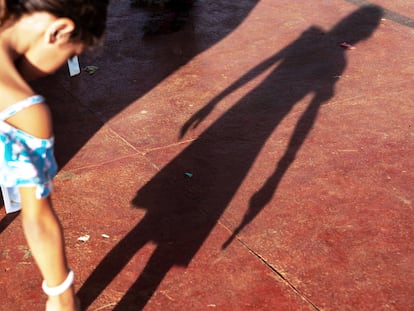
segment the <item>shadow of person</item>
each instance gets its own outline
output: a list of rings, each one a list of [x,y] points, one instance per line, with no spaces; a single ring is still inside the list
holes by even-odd
[[[258,0],[249,0],[238,2],[228,1],[207,0],[197,2],[188,14],[187,21],[177,32],[166,35],[138,37],[139,24],[148,16],[140,10],[127,10],[123,1],[111,1],[108,19],[107,36],[98,56],[83,55],[80,59],[82,64],[88,64],[88,57],[93,59],[94,64],[99,64],[99,70],[94,79],[84,73],[69,80],[66,68],[62,68],[56,75],[34,82],[32,86],[50,102],[53,115],[56,146],[55,155],[61,168],[101,129],[105,121],[109,120],[135,101],[142,97],[177,70],[233,32],[246,18],[259,2]],[[78,294],[85,309],[97,298],[102,291],[116,276],[137,250],[151,239],[153,228],[142,221],[140,226],[131,231],[105,258],[80,289]],[[149,298],[149,294],[139,303],[144,305]],[[120,73],[122,67],[122,77],[114,72]],[[136,306],[131,309],[137,310]]]
[[[20,212],[14,212],[16,213],[6,214],[0,221],[0,235],[14,220],[15,219],[19,216]]]
[[[132,202],[135,207],[147,210],[143,218],[104,258],[84,284],[79,293],[80,299],[89,304],[127,264],[138,250],[150,241],[157,245],[144,270],[113,310],[139,310],[143,308],[171,268],[175,266],[187,266],[205,241],[239,188],[268,138],[296,103],[309,94],[315,94],[298,121],[284,155],[277,164],[275,170],[258,192],[252,196],[248,210],[241,223],[223,247],[227,246],[238,232],[255,218],[272,197],[281,179],[286,172],[313,126],[320,107],[334,95],[334,85],[346,67],[345,50],[338,45],[343,41],[353,44],[368,38],[379,24],[382,14],[381,8],[374,6],[364,6],[341,21],[328,33],[317,27],[311,27],[292,43],[251,70],[216,97],[197,113],[183,126],[180,135],[184,136],[187,131],[201,123],[220,101],[265,71],[274,68],[263,82],[236,103],[138,191]],[[194,173],[191,178],[185,176],[185,172]]]
[[[316,27],[312,27],[303,33],[301,37],[285,49],[271,58],[271,63],[281,59],[281,63],[275,71],[283,76],[284,72],[294,69],[297,65],[301,66],[300,75],[300,85],[296,85],[296,81],[291,81],[290,87],[301,91],[296,93],[295,100],[299,100],[309,93],[314,94],[309,104],[298,120],[287,147],[283,155],[277,164],[274,171],[259,190],[251,197],[248,209],[241,222],[227,241],[222,245],[225,249],[241,230],[254,219],[267,203],[269,203],[286,171],[293,162],[301,146],[314,125],[320,107],[333,96],[335,83],[340,77],[346,66],[345,50],[352,47],[357,43],[370,37],[373,32],[378,26],[384,11],[376,6],[364,6],[340,22],[330,31],[326,33]],[[309,56],[304,57],[304,62],[298,61],[297,49],[301,46],[301,54]],[[314,57],[319,58],[316,63]],[[317,63],[317,67],[313,66]]]
[[[195,0],[173,0],[156,2],[144,0],[130,0],[131,6],[152,11],[152,13],[146,21],[143,26],[144,35],[150,36],[166,34],[178,31],[189,21],[190,16],[190,12],[194,5]]]

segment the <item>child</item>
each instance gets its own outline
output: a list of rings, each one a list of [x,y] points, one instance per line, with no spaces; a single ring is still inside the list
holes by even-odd
[[[35,94],[26,81],[53,73],[71,57],[82,53],[84,49],[96,43],[101,37],[105,28],[108,0],[0,0],[0,158],[0,184],[7,187],[14,187],[18,186],[22,209],[22,221],[26,239],[36,262],[44,279],[42,288],[49,297],[46,304],[46,311],[81,310],[72,285],[74,276],[73,271],[69,269],[66,258],[62,228],[52,207],[50,197],[52,179],[56,173],[56,165],[53,153],[53,137],[51,115],[43,97]]]

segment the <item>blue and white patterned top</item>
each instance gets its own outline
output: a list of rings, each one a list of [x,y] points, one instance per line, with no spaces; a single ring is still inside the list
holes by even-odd
[[[31,135],[5,122],[5,120],[20,111],[33,105],[44,102],[43,96],[35,95],[9,106],[6,110],[0,112],[0,184],[5,187],[36,186],[36,198],[40,199],[49,195],[52,190],[52,181],[57,172],[57,167],[54,155],[54,138],[46,139],[42,139]]]

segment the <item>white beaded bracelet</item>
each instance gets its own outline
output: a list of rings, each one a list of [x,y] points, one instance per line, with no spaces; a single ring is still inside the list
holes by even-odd
[[[67,277],[60,285],[53,287],[48,287],[46,283],[46,280],[43,280],[42,284],[42,288],[46,295],[51,296],[57,296],[61,294],[67,290],[73,283],[74,279],[74,272],[70,269]]]

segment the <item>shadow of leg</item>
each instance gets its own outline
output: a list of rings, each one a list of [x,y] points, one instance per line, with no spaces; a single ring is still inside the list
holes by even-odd
[[[100,263],[95,269],[77,293],[82,305],[82,310],[86,310],[108,285],[122,270],[127,264],[138,250],[145,245],[149,241],[146,237],[144,228],[138,224],[135,228],[128,233],[111,251]]]
[[[225,249],[234,239],[241,230],[252,221],[271,200],[274,195],[281,180],[295,159],[297,154],[313,126],[321,104],[328,100],[331,96],[329,91],[327,95],[323,93],[314,97],[309,105],[298,121],[287,148],[284,154],[278,163],[274,172],[267,180],[263,186],[254,194],[250,200],[249,207],[241,222],[227,241],[223,244],[222,248]]]
[[[126,293],[122,299],[112,311],[134,311],[143,309],[155,292],[161,282],[174,264],[173,256],[170,255],[168,251],[166,252],[161,248],[159,246],[151,257],[144,270],[136,281]]]

